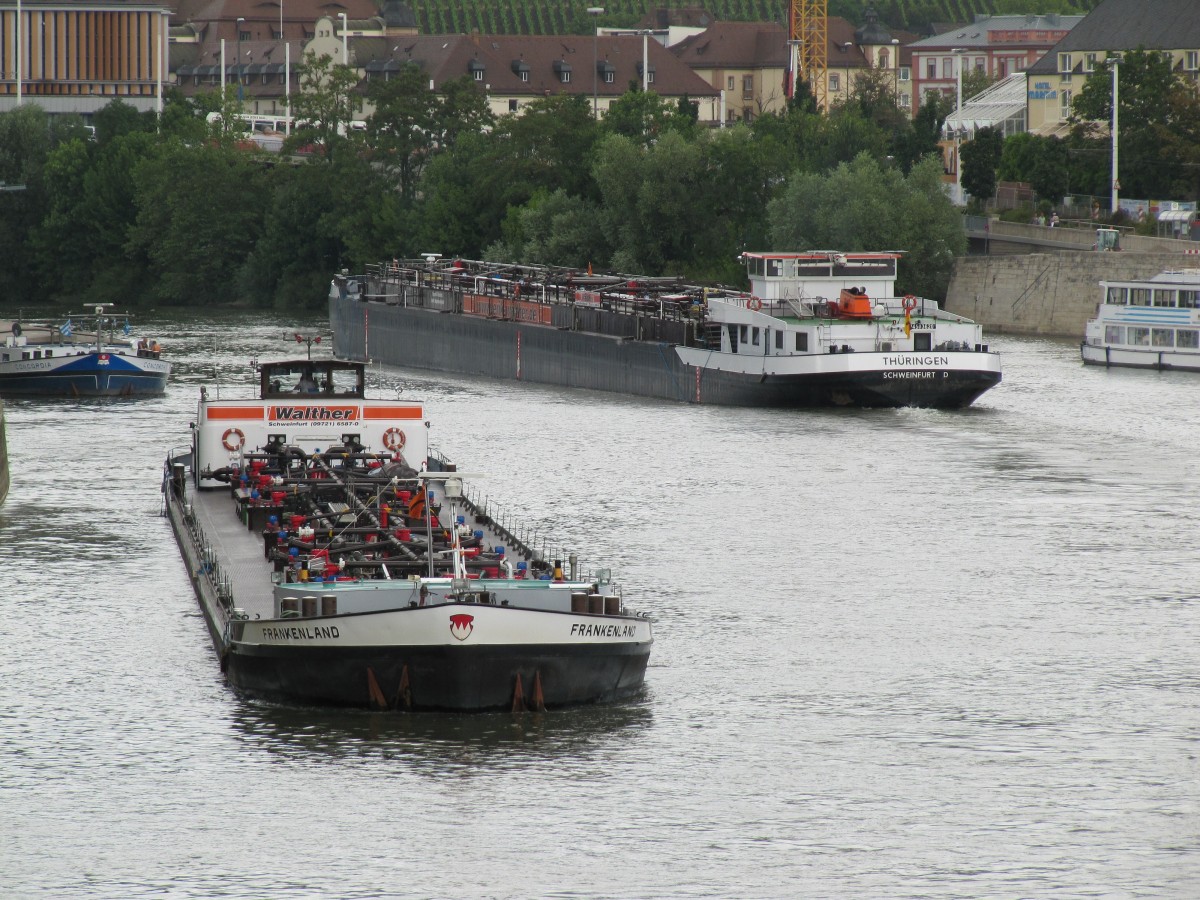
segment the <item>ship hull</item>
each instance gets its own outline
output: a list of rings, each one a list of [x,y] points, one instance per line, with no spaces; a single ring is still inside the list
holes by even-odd
[[[1183,352],[1172,350],[1140,350],[1124,347],[1096,346],[1085,342],[1081,346],[1081,357],[1084,364],[1112,367],[1166,370],[1200,371],[1200,352]]]
[[[1001,380],[995,354],[963,352],[931,353],[929,363],[887,364],[897,354],[865,353],[783,358],[745,356],[738,358],[659,341],[642,340],[395,305],[330,298],[330,316],[336,355],[351,359],[372,359],[391,365],[658,398],[681,402],[754,407],[965,407]]]
[[[165,392],[170,365],[158,359],[131,358],[112,353],[87,353],[82,355],[48,359],[20,360],[0,363],[0,395],[31,397],[115,397],[160,395]]]
[[[534,704],[535,685],[540,684],[544,706],[557,707],[628,700],[642,689],[650,644],[604,645],[418,646],[309,648],[232,645],[225,664],[229,683],[240,692],[271,701],[370,708],[465,711],[512,710],[519,677],[527,704]]]

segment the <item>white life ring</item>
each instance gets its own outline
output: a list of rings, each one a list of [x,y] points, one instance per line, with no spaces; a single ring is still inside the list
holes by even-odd
[[[384,446],[391,451],[397,451],[403,449],[406,443],[406,438],[404,433],[400,428],[392,427],[385,431],[382,438]]]
[[[763,305],[761,299],[753,296],[751,296],[746,302],[746,308],[752,311],[760,311]]]
[[[222,437],[222,445],[228,451],[233,452],[241,449],[245,443],[245,435],[239,428],[231,427],[225,431]]]

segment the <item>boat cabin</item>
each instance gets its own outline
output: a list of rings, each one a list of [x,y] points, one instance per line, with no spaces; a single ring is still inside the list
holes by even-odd
[[[298,395],[309,395],[314,398],[361,399],[365,397],[365,365],[361,363],[327,359],[319,360],[309,359],[263,363],[260,368],[260,399],[294,398]]]

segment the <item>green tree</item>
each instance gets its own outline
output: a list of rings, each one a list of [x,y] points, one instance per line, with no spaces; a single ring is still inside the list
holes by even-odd
[[[270,196],[266,170],[251,155],[223,148],[193,148],[175,144],[166,146],[161,153],[143,160],[136,169],[136,219],[128,231],[127,250],[145,258],[153,287],[149,299],[170,305],[228,304],[239,300],[230,273],[238,270],[263,234],[263,220]]]
[[[41,285],[34,269],[34,254],[30,239],[45,214],[48,200],[43,174],[53,149],[48,115],[40,106],[30,103],[0,115],[0,182],[25,189],[0,192],[0,297],[9,302],[26,302]]]
[[[943,300],[956,257],[966,252],[966,240],[960,217],[943,188],[941,163],[930,157],[916,164],[906,177],[896,168],[882,165],[865,152],[849,163],[844,163],[828,174],[798,173],[790,178],[783,192],[767,206],[772,247],[802,250],[823,248],[850,251],[904,250],[898,282],[900,290]]]
[[[601,122],[602,131],[607,134],[619,134],[649,144],[668,131],[692,131],[696,126],[696,118],[689,113],[681,112],[680,104],[674,104],[652,91],[644,91],[637,87],[632,87],[619,98],[611,103]]]
[[[501,262],[556,265],[584,269],[590,264],[605,265],[610,255],[596,204],[584,198],[573,196],[560,189],[552,193],[540,192],[522,207],[510,209],[503,226],[503,237],[485,250],[484,258]]]
[[[995,196],[997,180],[996,173],[1001,159],[1003,144],[1003,134],[992,126],[978,129],[973,138],[960,146],[961,183],[963,188],[973,199],[978,207]]]
[[[297,69],[299,92],[292,95],[292,106],[295,119],[295,130],[285,143],[285,150],[312,145],[318,146],[323,157],[329,161],[357,140],[351,126],[362,106],[361,98],[354,92],[360,79],[354,69],[335,63],[329,54],[316,55],[310,51]]]
[[[395,177],[403,197],[410,201],[415,197],[418,180],[433,147],[437,97],[428,87],[428,80],[420,67],[410,61],[388,80],[372,80],[368,85],[367,95],[376,108],[367,121],[367,139],[373,150],[372,159]]]
[[[1191,171],[1198,152],[1193,137],[1200,129],[1200,110],[1195,101],[1195,89],[1172,69],[1171,61],[1159,52],[1140,48],[1127,52],[1118,67],[1119,145],[1120,177],[1123,195],[1144,198],[1157,197],[1181,199],[1179,191],[1188,191],[1194,196],[1196,178]],[[1073,100],[1071,118],[1081,143],[1093,151],[1103,151],[1112,117],[1112,75],[1109,61],[1104,61],[1088,79]]]

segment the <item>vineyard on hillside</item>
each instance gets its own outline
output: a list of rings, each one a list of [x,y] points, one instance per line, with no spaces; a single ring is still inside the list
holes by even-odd
[[[662,0],[472,0],[408,0],[422,33],[545,34],[589,33],[596,26],[633,27],[642,22],[648,11],[660,8],[703,8],[719,21],[786,21],[787,0],[692,0],[685,2]],[[917,32],[932,22],[970,22],[979,14],[994,14],[996,0],[829,0],[829,14],[840,16],[861,25],[864,7],[873,5],[884,25]],[[1094,7],[1099,0],[1071,0],[1075,13],[1084,13]],[[603,6],[604,14],[592,17],[585,11],[591,6]],[[1037,0],[1030,0],[1030,10],[1038,8]]]

